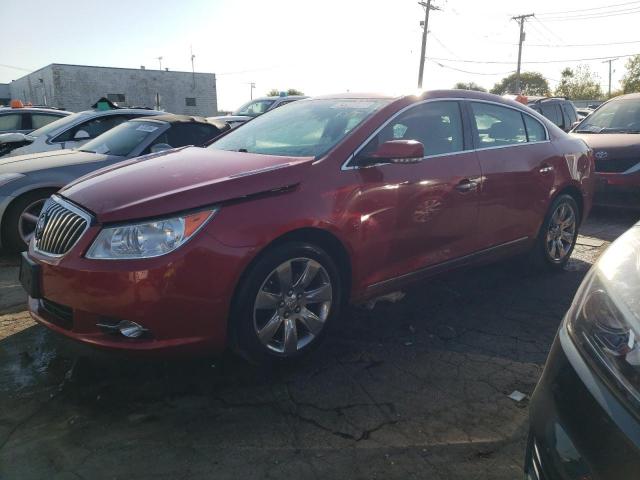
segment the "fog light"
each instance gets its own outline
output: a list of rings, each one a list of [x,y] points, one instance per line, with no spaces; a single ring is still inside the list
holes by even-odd
[[[121,320],[120,322],[114,324],[100,323],[97,324],[98,327],[108,330],[112,332],[118,332],[124,336],[128,338],[137,338],[141,336],[149,330],[146,329],[138,324],[134,322],[125,320]]]

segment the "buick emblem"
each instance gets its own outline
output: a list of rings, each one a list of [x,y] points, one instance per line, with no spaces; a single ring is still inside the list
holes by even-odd
[[[47,212],[43,211],[40,216],[36,225],[35,232],[35,236],[36,240],[40,240],[42,236],[46,222],[47,218]]]
[[[605,151],[599,151],[595,153],[595,158],[599,160],[602,160],[608,157],[608,153]]]

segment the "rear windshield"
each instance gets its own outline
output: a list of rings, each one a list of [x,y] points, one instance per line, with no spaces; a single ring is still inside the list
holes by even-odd
[[[82,146],[81,150],[96,153],[106,154],[126,157],[134,151],[141,143],[146,141],[149,137],[155,137],[163,130],[165,124],[157,122],[135,120],[122,123],[100,135]]]
[[[79,112],[63,117],[52,122],[28,134],[34,137],[38,137],[42,135],[47,135],[61,127],[74,124],[79,118],[83,117],[83,113]]]
[[[251,101],[245,104],[233,113],[234,115],[238,115],[255,117],[260,115],[266,112],[276,100],[267,99],[265,100],[257,100]]]
[[[391,101],[387,99],[319,99],[296,101],[282,108],[275,109],[222,137],[208,148],[222,150],[274,155],[301,157],[319,157],[325,154],[366,118]]]

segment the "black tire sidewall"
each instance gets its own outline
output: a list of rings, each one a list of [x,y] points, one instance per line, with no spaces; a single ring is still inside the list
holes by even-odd
[[[567,194],[562,194],[556,198],[547,212],[538,237],[536,249],[536,253],[546,267],[552,270],[558,271],[563,270],[570,258],[576,243],[579,232],[580,222],[580,211],[576,202],[573,197]],[[573,209],[576,221],[576,227],[574,237],[568,253],[562,261],[558,262],[551,259],[547,250],[546,239],[550,223],[553,215],[559,206],[564,203],[568,205]]]
[[[39,200],[47,200],[55,190],[49,192],[43,191],[37,191],[26,193],[19,197],[10,205],[3,218],[0,232],[2,236],[2,246],[4,250],[14,253],[26,250],[28,247],[22,240],[19,234],[18,227],[18,223],[21,215],[25,208],[32,203]]]
[[[229,325],[229,336],[232,349],[253,363],[258,364],[263,363],[286,362],[308,354],[320,345],[340,313],[343,292],[340,273],[333,259],[321,248],[312,244],[303,242],[291,242],[271,248],[265,252],[250,266],[248,271],[238,288],[234,300]],[[274,269],[287,260],[301,257],[310,258],[320,263],[328,273],[332,286],[332,306],[323,329],[309,345],[292,355],[281,355],[266,348],[259,340],[254,330],[253,321],[253,306],[259,290],[266,279]]]

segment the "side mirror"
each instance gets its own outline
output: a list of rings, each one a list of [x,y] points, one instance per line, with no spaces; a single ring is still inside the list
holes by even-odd
[[[421,142],[414,140],[393,140],[382,143],[374,153],[364,160],[364,163],[385,163],[402,164],[417,163],[423,160],[424,154],[424,147]]]
[[[166,143],[158,143],[151,146],[150,151],[152,153],[156,153],[167,150],[174,148],[172,146]]]
[[[82,130],[82,129],[76,132],[74,136],[74,140],[86,140],[90,138],[90,134],[85,130]]]

